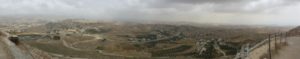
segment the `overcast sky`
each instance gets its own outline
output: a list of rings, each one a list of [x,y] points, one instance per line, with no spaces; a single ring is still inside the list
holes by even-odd
[[[35,16],[39,15],[48,16],[78,17],[85,18],[110,19],[117,20],[152,20],[175,21],[184,21],[202,23],[230,24],[235,24],[268,25],[300,25],[300,0],[239,0],[0,0],[0,16],[19,16],[24,15],[29,16]]]

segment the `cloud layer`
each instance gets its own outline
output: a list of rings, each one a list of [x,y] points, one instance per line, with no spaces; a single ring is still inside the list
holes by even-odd
[[[282,21],[286,21],[280,19],[291,19],[287,21],[299,21],[297,19],[300,19],[292,15],[298,15],[300,8],[299,1],[295,0],[0,0],[0,16],[30,15],[61,16],[71,17],[90,18],[108,19],[123,20],[156,20],[179,21],[185,21],[209,23],[227,23],[240,22],[235,24],[243,23],[250,24],[277,24]],[[275,21],[273,22],[266,22],[268,21]],[[287,24],[285,23],[279,23],[282,24]]]

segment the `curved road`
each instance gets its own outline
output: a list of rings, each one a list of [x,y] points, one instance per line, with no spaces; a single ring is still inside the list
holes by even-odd
[[[288,46],[284,47],[278,51],[279,52],[275,55],[274,55],[273,59],[299,59],[300,57],[300,37],[291,37],[286,39],[288,39],[287,43],[288,41]]]

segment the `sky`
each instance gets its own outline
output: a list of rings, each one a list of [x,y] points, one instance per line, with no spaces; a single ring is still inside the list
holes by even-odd
[[[129,20],[134,21],[136,20],[141,21],[145,20],[149,21],[175,21],[180,22],[180,21],[201,23],[222,24],[236,24],[259,25],[300,25],[300,17],[297,15],[300,15],[300,0],[0,0],[0,16],[12,16],[10,17],[19,16],[53,16],[66,17],[83,18],[87,18],[111,20]]]

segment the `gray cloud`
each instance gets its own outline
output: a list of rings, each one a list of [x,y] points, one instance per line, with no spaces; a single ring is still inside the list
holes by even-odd
[[[167,20],[174,21],[178,20],[180,21],[184,21],[215,22],[230,22],[230,20],[245,19],[249,19],[245,22],[250,21],[254,16],[258,18],[262,16],[255,16],[257,15],[268,16],[264,14],[275,13],[279,13],[290,14],[296,12],[300,9],[298,0],[0,0],[0,16],[5,16],[9,15],[13,16],[20,15],[35,15],[58,16],[75,17],[107,19],[136,20]],[[243,15],[243,17],[237,17],[237,15]],[[272,18],[265,18],[268,19],[274,19]]]
[[[270,11],[269,9],[279,8],[280,7],[289,5],[293,5],[297,0],[0,0],[0,9],[2,14],[11,14],[9,13],[15,14],[13,13],[20,14],[29,14],[33,13],[38,14],[55,14],[59,13],[64,14],[70,14],[74,15],[74,13],[85,14],[90,14],[95,15],[103,13],[118,12],[123,12],[144,13],[148,13],[146,12],[141,12],[148,9],[148,11],[166,13],[174,11],[185,12],[187,12],[192,11],[196,9],[200,9],[199,12],[239,12],[246,13],[261,12]]]
[[[208,10],[216,12],[244,12],[248,13],[259,12],[264,12],[266,10],[283,6],[286,6],[295,4],[299,0],[148,0],[143,2],[149,4],[148,7],[153,8],[174,8],[180,10],[186,10],[187,8],[191,9],[194,8],[195,5],[205,5],[209,4],[214,5],[209,8]]]

